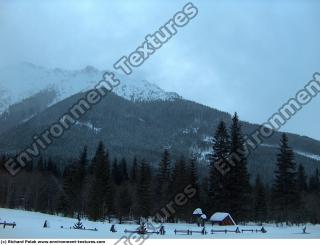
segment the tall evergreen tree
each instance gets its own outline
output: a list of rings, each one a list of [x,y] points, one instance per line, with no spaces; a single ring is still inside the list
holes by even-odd
[[[197,168],[197,161],[195,157],[191,157],[185,174],[187,179],[187,181],[186,185],[191,185],[196,191],[195,195],[189,200],[186,207],[186,211],[184,216],[184,220],[189,221],[190,219],[190,215],[196,208],[201,207],[205,210],[206,206],[202,203],[201,202],[201,196],[200,192],[201,188],[199,182]]]
[[[87,167],[87,147],[84,147],[83,151],[80,154],[79,159],[71,164],[65,168],[63,176],[63,188],[64,192],[63,197],[68,204],[67,206],[69,209],[65,214],[73,216],[76,211],[79,215],[83,215],[84,210],[84,190],[85,182]]]
[[[137,203],[137,212],[139,217],[148,218],[151,214],[152,207],[151,192],[151,174],[149,164],[144,160],[142,160],[139,166],[139,177],[136,189]]]
[[[76,181],[75,181],[77,173],[76,172],[75,164],[71,164],[67,166],[66,166],[63,173],[63,190],[64,192],[61,197],[61,201],[65,202],[67,205],[66,204],[66,209],[63,213],[68,216],[73,216],[75,211],[76,211],[78,202],[77,197],[78,196],[77,189],[75,186],[76,185]]]
[[[96,153],[92,161],[93,169],[93,182],[91,186],[89,200],[88,210],[88,214],[90,219],[95,220],[104,219],[106,216],[111,214],[113,210],[113,199],[111,182],[110,177],[110,171],[108,154],[105,151],[104,144],[100,142],[97,149]]]
[[[196,189],[196,194],[194,198],[192,199],[194,200],[193,203],[195,202],[199,202],[200,195],[199,194],[200,188],[199,190],[198,175],[196,163],[197,163],[195,156],[190,159],[189,168],[189,175],[188,177],[189,181],[188,181],[191,185],[192,187]]]
[[[77,207],[77,211],[80,216],[84,215],[84,208],[85,204],[84,199],[84,190],[86,182],[87,169],[88,165],[87,152],[87,146],[85,146],[80,154],[79,160],[77,162],[75,168],[76,168],[75,173],[76,171],[75,182],[75,192],[77,193],[77,197],[76,198],[78,203]]]
[[[211,204],[210,206],[211,208],[210,213],[217,211],[222,211],[226,204],[226,200],[227,196],[226,184],[227,176],[224,176],[219,167],[225,165],[223,164],[228,164],[227,161],[229,157],[230,151],[230,143],[229,136],[225,122],[221,121],[218,126],[215,133],[213,143],[213,153],[210,158],[209,186],[209,199]]]
[[[240,221],[247,221],[251,218],[250,215],[251,214],[250,209],[251,208],[250,201],[250,194],[251,188],[249,180],[249,176],[247,168],[247,159],[246,146],[244,142],[243,137],[241,130],[241,126],[236,112],[232,118],[231,135],[230,158],[232,165],[231,170],[227,173],[226,178],[227,183],[226,186],[226,190],[229,210],[236,219]]]
[[[170,174],[170,155],[168,150],[166,149],[163,154],[163,156],[160,162],[157,177],[157,183],[155,192],[156,196],[154,197],[156,201],[157,206],[156,209],[159,209],[163,207],[168,201],[170,197],[169,198],[170,190],[170,181],[171,183]]]
[[[277,157],[276,169],[275,174],[275,179],[273,187],[273,196],[272,198],[275,217],[279,222],[286,222],[293,221],[293,217],[297,214],[300,203],[300,198],[299,193],[297,189],[297,182],[296,169],[294,159],[294,154],[292,150],[288,144],[288,139],[286,134],[283,134],[281,139],[280,146],[280,151]]]
[[[181,156],[179,160],[176,161],[172,172],[172,176],[171,180],[172,180],[170,189],[171,191],[170,199],[173,199],[175,195],[182,192],[187,185],[189,180],[188,178],[188,174],[185,160],[183,156]],[[177,219],[185,218],[187,214],[187,208],[186,206],[182,206],[173,214],[171,215],[170,219],[173,221],[177,221]]]

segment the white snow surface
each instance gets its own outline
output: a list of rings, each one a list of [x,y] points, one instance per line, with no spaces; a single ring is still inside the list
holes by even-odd
[[[231,215],[228,213],[221,212],[217,212],[215,213],[210,217],[210,221],[217,222],[223,221],[225,218],[230,217],[231,221],[232,219],[233,224],[237,224],[236,223],[233,219]]]
[[[306,152],[298,150],[294,150],[294,153],[308,158],[318,161],[320,161],[320,155],[315,154],[308,152]],[[266,144],[261,144],[261,146],[273,148],[279,148],[279,146],[278,145]]]
[[[4,230],[0,225],[0,239],[119,239],[125,234],[123,230],[134,230],[139,226],[135,224],[124,224],[122,225],[116,224],[117,233],[110,233],[111,224],[100,222],[93,222],[85,220],[81,221],[86,228],[95,228],[99,231],[87,231],[70,229],[78,220],[62,217],[27,211],[6,209],[0,208],[0,223],[4,221],[9,222],[14,222],[18,225],[13,229],[7,226]],[[196,238],[209,239],[240,239],[284,238],[320,238],[320,225],[307,225],[307,234],[302,233],[303,226],[290,226],[277,227],[273,224],[269,224],[264,226],[267,231],[265,234],[247,232],[238,234],[230,233],[217,233],[211,234],[211,229],[220,230],[234,230],[238,227],[240,229],[261,229],[261,226],[219,226],[206,225],[207,235],[203,235],[194,233],[192,236],[188,235],[175,235],[173,230],[185,230],[189,229],[195,231],[201,231],[202,228],[194,224],[188,224],[180,223],[178,224],[164,224],[166,232],[165,236],[155,235],[151,235],[150,239],[161,239],[165,238],[192,239]],[[49,224],[49,228],[42,228],[46,219]]]
[[[202,214],[201,216],[201,220],[202,219],[206,220],[207,218],[208,217],[204,214]]]
[[[226,217],[230,216],[231,217],[229,213],[217,212],[215,213],[211,216],[210,221],[223,221]]]
[[[77,93],[86,91],[95,87],[102,79],[103,70],[102,72],[91,66],[87,66],[86,68],[79,70],[63,70],[58,68],[54,69],[49,69],[29,63],[23,63],[0,68],[0,114],[6,110],[11,105],[19,102],[43,90],[50,88],[55,90],[59,94],[53,104]],[[120,80],[120,85],[113,90],[118,95],[128,100],[137,101],[171,100],[173,100],[181,97],[177,94],[172,92],[167,92],[158,87],[158,86],[143,79],[144,74],[133,74],[129,76],[123,75],[119,73],[115,73],[116,78]]]
[[[202,209],[198,208],[193,211],[193,215],[202,215],[203,214]]]
[[[92,123],[88,122],[81,122],[77,121],[75,124],[79,126],[88,128],[88,129],[92,130],[96,133],[100,132],[102,129],[103,128],[98,128],[93,125]]]

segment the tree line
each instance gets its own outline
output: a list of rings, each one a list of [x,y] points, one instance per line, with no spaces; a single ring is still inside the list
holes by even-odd
[[[162,221],[171,222],[185,221],[192,222],[192,211],[197,208],[201,208],[209,216],[216,212],[229,212],[237,222],[273,222],[302,223],[307,222],[320,223],[320,212],[318,208],[320,203],[320,183],[318,170],[311,176],[307,176],[302,165],[297,166],[294,159],[294,151],[290,148],[287,134],[282,135],[276,162],[276,169],[273,183],[266,184],[261,181],[260,176],[250,176],[247,169],[247,157],[245,153],[245,142],[237,114],[234,114],[230,129],[226,126],[225,122],[221,121],[215,132],[209,164],[204,178],[198,172],[198,161],[193,157],[187,158],[183,156],[177,159],[172,159],[168,148],[164,151],[157,164],[151,164],[144,159],[135,157],[129,161],[125,158],[112,158],[103,142],[99,142],[93,158],[88,158],[87,147],[84,147],[79,156],[64,167],[54,159],[41,157],[35,162],[30,162],[18,176],[13,177],[8,174],[3,166],[8,156],[3,155],[0,160],[0,207],[17,208],[72,217],[83,216],[95,221],[116,218],[121,222],[151,217],[155,219],[159,219],[156,215],[168,205],[178,193],[183,191],[186,186],[190,185],[196,190],[196,194],[183,206],[175,207],[175,212],[162,215]],[[215,163],[233,163],[232,168],[226,173],[222,175]]]

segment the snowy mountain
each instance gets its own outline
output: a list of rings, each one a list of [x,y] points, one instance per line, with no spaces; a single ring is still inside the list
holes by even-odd
[[[182,99],[170,100],[159,100],[146,102],[134,102],[114,94],[110,94],[85,115],[70,129],[60,138],[55,140],[53,144],[46,150],[44,154],[56,156],[62,159],[69,159],[77,156],[84,145],[90,146],[88,150],[91,157],[99,140],[104,141],[112,157],[125,157],[130,160],[135,156],[143,157],[155,166],[164,148],[169,148],[172,154],[172,158],[178,158],[182,154],[186,156],[195,155],[200,162],[199,172],[203,174],[208,163],[207,156],[212,150],[212,137],[220,120],[224,120],[230,128],[231,116],[224,112],[190,101]],[[11,109],[13,113],[0,115],[0,152],[14,153],[32,144],[33,137],[49,127],[78,100],[84,96],[84,92],[69,97],[45,109],[34,106],[38,104],[46,104],[54,94],[47,92],[35,95],[33,99],[27,100]],[[259,173],[266,182],[272,180],[275,164],[281,133],[277,132],[269,139],[265,143],[276,147],[261,146],[248,157],[248,167],[252,177]],[[319,161],[309,156],[311,154],[319,156],[320,142],[309,138],[288,133],[290,144],[296,152],[308,153],[308,156],[296,153],[296,160],[298,164],[303,164],[308,174],[313,173],[314,169],[319,166]],[[242,121],[244,134],[249,134],[260,126]],[[35,116],[22,120],[26,117],[25,113]]]
[[[45,154],[57,156],[68,159],[77,156],[81,148],[85,145],[89,145],[89,154],[93,154],[98,141],[103,140],[113,156],[131,158],[136,155],[144,158],[155,164],[158,160],[164,148],[169,148],[175,159],[182,154],[186,156],[195,155],[201,163],[199,167],[204,169],[208,163],[207,156],[212,150],[212,137],[220,120],[224,120],[230,128],[231,118],[229,114],[182,98],[175,93],[168,93],[157,86],[142,79],[142,75],[130,76],[117,75],[122,84],[114,90],[116,94],[110,94],[75,124],[63,137],[58,139],[46,150]],[[91,67],[76,71],[67,71],[59,69],[49,69],[25,63],[0,70],[0,108],[2,112],[0,116],[0,152],[12,154],[31,145],[33,137],[49,127],[91,88],[101,79],[103,72]],[[277,131],[271,138],[266,140],[248,159],[248,166],[251,176],[261,175],[264,180],[268,182],[272,179],[281,133]],[[304,165],[308,174],[312,173],[319,166],[320,156],[320,142],[310,138],[288,133],[290,143],[296,154],[296,162]],[[249,135],[260,126],[246,122],[242,122],[243,132]]]
[[[72,71],[59,69],[49,69],[29,63],[21,63],[21,64],[9,66],[0,69],[0,114],[9,108],[9,106],[19,102],[36,94],[41,91],[50,89],[56,91],[56,96],[50,105],[54,104],[77,93],[86,91],[92,88],[101,80],[103,72],[98,70],[91,66],[88,66],[81,70],[76,70]],[[175,93],[166,92],[154,84],[139,78],[139,74],[134,76],[125,76],[120,74],[116,74],[122,83],[113,91],[118,95],[128,100],[135,101],[173,100],[181,97]]]

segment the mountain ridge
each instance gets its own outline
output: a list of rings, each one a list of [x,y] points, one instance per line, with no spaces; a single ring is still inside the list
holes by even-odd
[[[182,154],[188,156],[195,155],[200,163],[199,168],[205,168],[208,164],[206,156],[211,150],[213,134],[220,120],[224,120],[230,127],[231,115],[227,113],[192,101],[186,100],[176,94],[172,97],[149,100],[130,99],[126,94],[119,95],[115,93],[111,93],[75,124],[62,138],[57,140],[46,152],[47,155],[53,155],[60,158],[69,159],[77,156],[81,148],[85,145],[91,146],[88,154],[92,155],[98,141],[103,140],[113,156],[132,158],[136,155],[145,158],[154,164],[157,162],[164,148],[169,148],[174,158],[178,158]],[[11,154],[15,154],[31,144],[33,136],[46,129],[57,120],[77,101],[85,95],[85,91],[81,91],[56,101],[57,91],[51,88],[47,88],[9,107],[5,112],[0,115],[0,151]],[[252,177],[259,173],[268,182],[273,174],[276,155],[281,133],[276,132],[274,136],[264,142],[265,145],[261,145],[249,157],[249,170]],[[320,141],[307,137],[288,133],[291,147],[296,151],[296,161],[303,164],[306,168],[307,173],[311,173],[320,164]],[[259,125],[242,121],[243,132],[248,135],[257,129]],[[90,66],[82,72],[86,74],[94,74],[99,78],[96,70]],[[90,81],[96,82],[92,77]]]
[[[56,97],[52,104],[56,103],[74,94],[88,90],[94,87],[102,78],[104,71],[100,71],[92,66],[86,66],[85,68],[78,70],[66,70],[58,68],[50,69],[25,62],[0,69],[0,114],[6,111],[10,106],[30,97],[41,91],[50,89],[56,91]],[[120,85],[114,89],[115,93],[124,98],[129,100],[138,101],[167,100],[173,100],[177,98],[182,98],[177,93],[165,91],[155,84],[147,81],[141,78],[137,75],[128,77],[118,73],[116,73],[117,78],[121,81]]]

